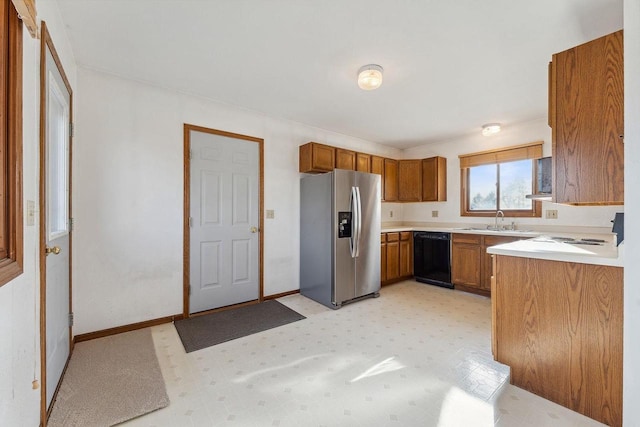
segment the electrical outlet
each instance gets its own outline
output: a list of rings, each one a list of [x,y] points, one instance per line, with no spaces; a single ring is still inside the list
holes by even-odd
[[[558,211],[556,210],[546,210],[545,213],[545,218],[548,219],[557,219],[558,217]]]
[[[433,218],[437,218],[439,214],[439,211],[435,210],[434,210],[430,213],[432,213],[432,216]]]
[[[266,218],[269,219],[274,219],[274,210],[266,210]]]
[[[393,218],[393,210],[390,210],[389,214],[390,218]]]

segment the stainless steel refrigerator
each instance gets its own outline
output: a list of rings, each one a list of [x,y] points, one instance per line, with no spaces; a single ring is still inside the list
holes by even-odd
[[[379,175],[337,169],[326,174],[304,176],[301,180],[300,191],[301,204],[300,225],[300,293],[333,309],[339,308],[345,303],[369,296],[379,297],[380,283],[380,261],[381,181]]]

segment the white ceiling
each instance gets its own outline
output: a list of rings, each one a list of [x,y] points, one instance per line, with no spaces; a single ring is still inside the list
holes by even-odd
[[[547,66],[552,54],[622,28],[622,0],[177,0],[57,0],[78,64],[83,66],[229,103],[283,118],[401,148],[439,141],[477,132],[483,123],[500,122],[507,126],[547,116]],[[357,68],[368,63],[377,63],[385,69],[383,85],[376,91],[362,91],[356,85]]]

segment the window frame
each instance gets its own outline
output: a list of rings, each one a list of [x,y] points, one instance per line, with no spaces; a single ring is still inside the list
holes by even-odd
[[[2,126],[0,132],[0,149],[4,154],[0,160],[0,184],[2,197],[0,201],[0,234],[2,238],[2,259],[0,259],[0,287],[22,274],[23,270],[23,246],[22,153],[22,38],[23,25],[11,0],[2,0],[0,40],[0,93],[2,93],[0,105],[0,114]]]
[[[499,209],[500,197],[500,177],[499,164],[524,160],[531,160],[532,164],[532,193],[536,191],[537,162],[534,160],[542,157],[542,149],[543,141],[537,141],[531,143],[475,153],[460,155],[460,195],[461,199],[460,206],[460,212],[461,216],[475,217],[495,217]],[[493,210],[471,210],[469,190],[470,168],[483,165],[496,165],[497,173],[496,199],[497,209]],[[531,209],[516,209],[502,210],[505,217],[542,217],[542,203],[537,200],[532,200],[532,205]]]

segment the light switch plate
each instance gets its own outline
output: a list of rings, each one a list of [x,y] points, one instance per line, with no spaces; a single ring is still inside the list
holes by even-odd
[[[35,202],[31,200],[27,200],[27,212],[26,225],[29,226],[34,226],[35,224]]]
[[[274,219],[275,215],[275,214],[274,210],[266,210],[266,218],[269,219]]]
[[[558,217],[558,211],[556,210],[546,210],[545,212],[546,216],[545,214],[546,219],[557,219]]]
[[[439,211],[435,210],[432,211],[432,216],[433,218],[437,218],[439,214]]]

